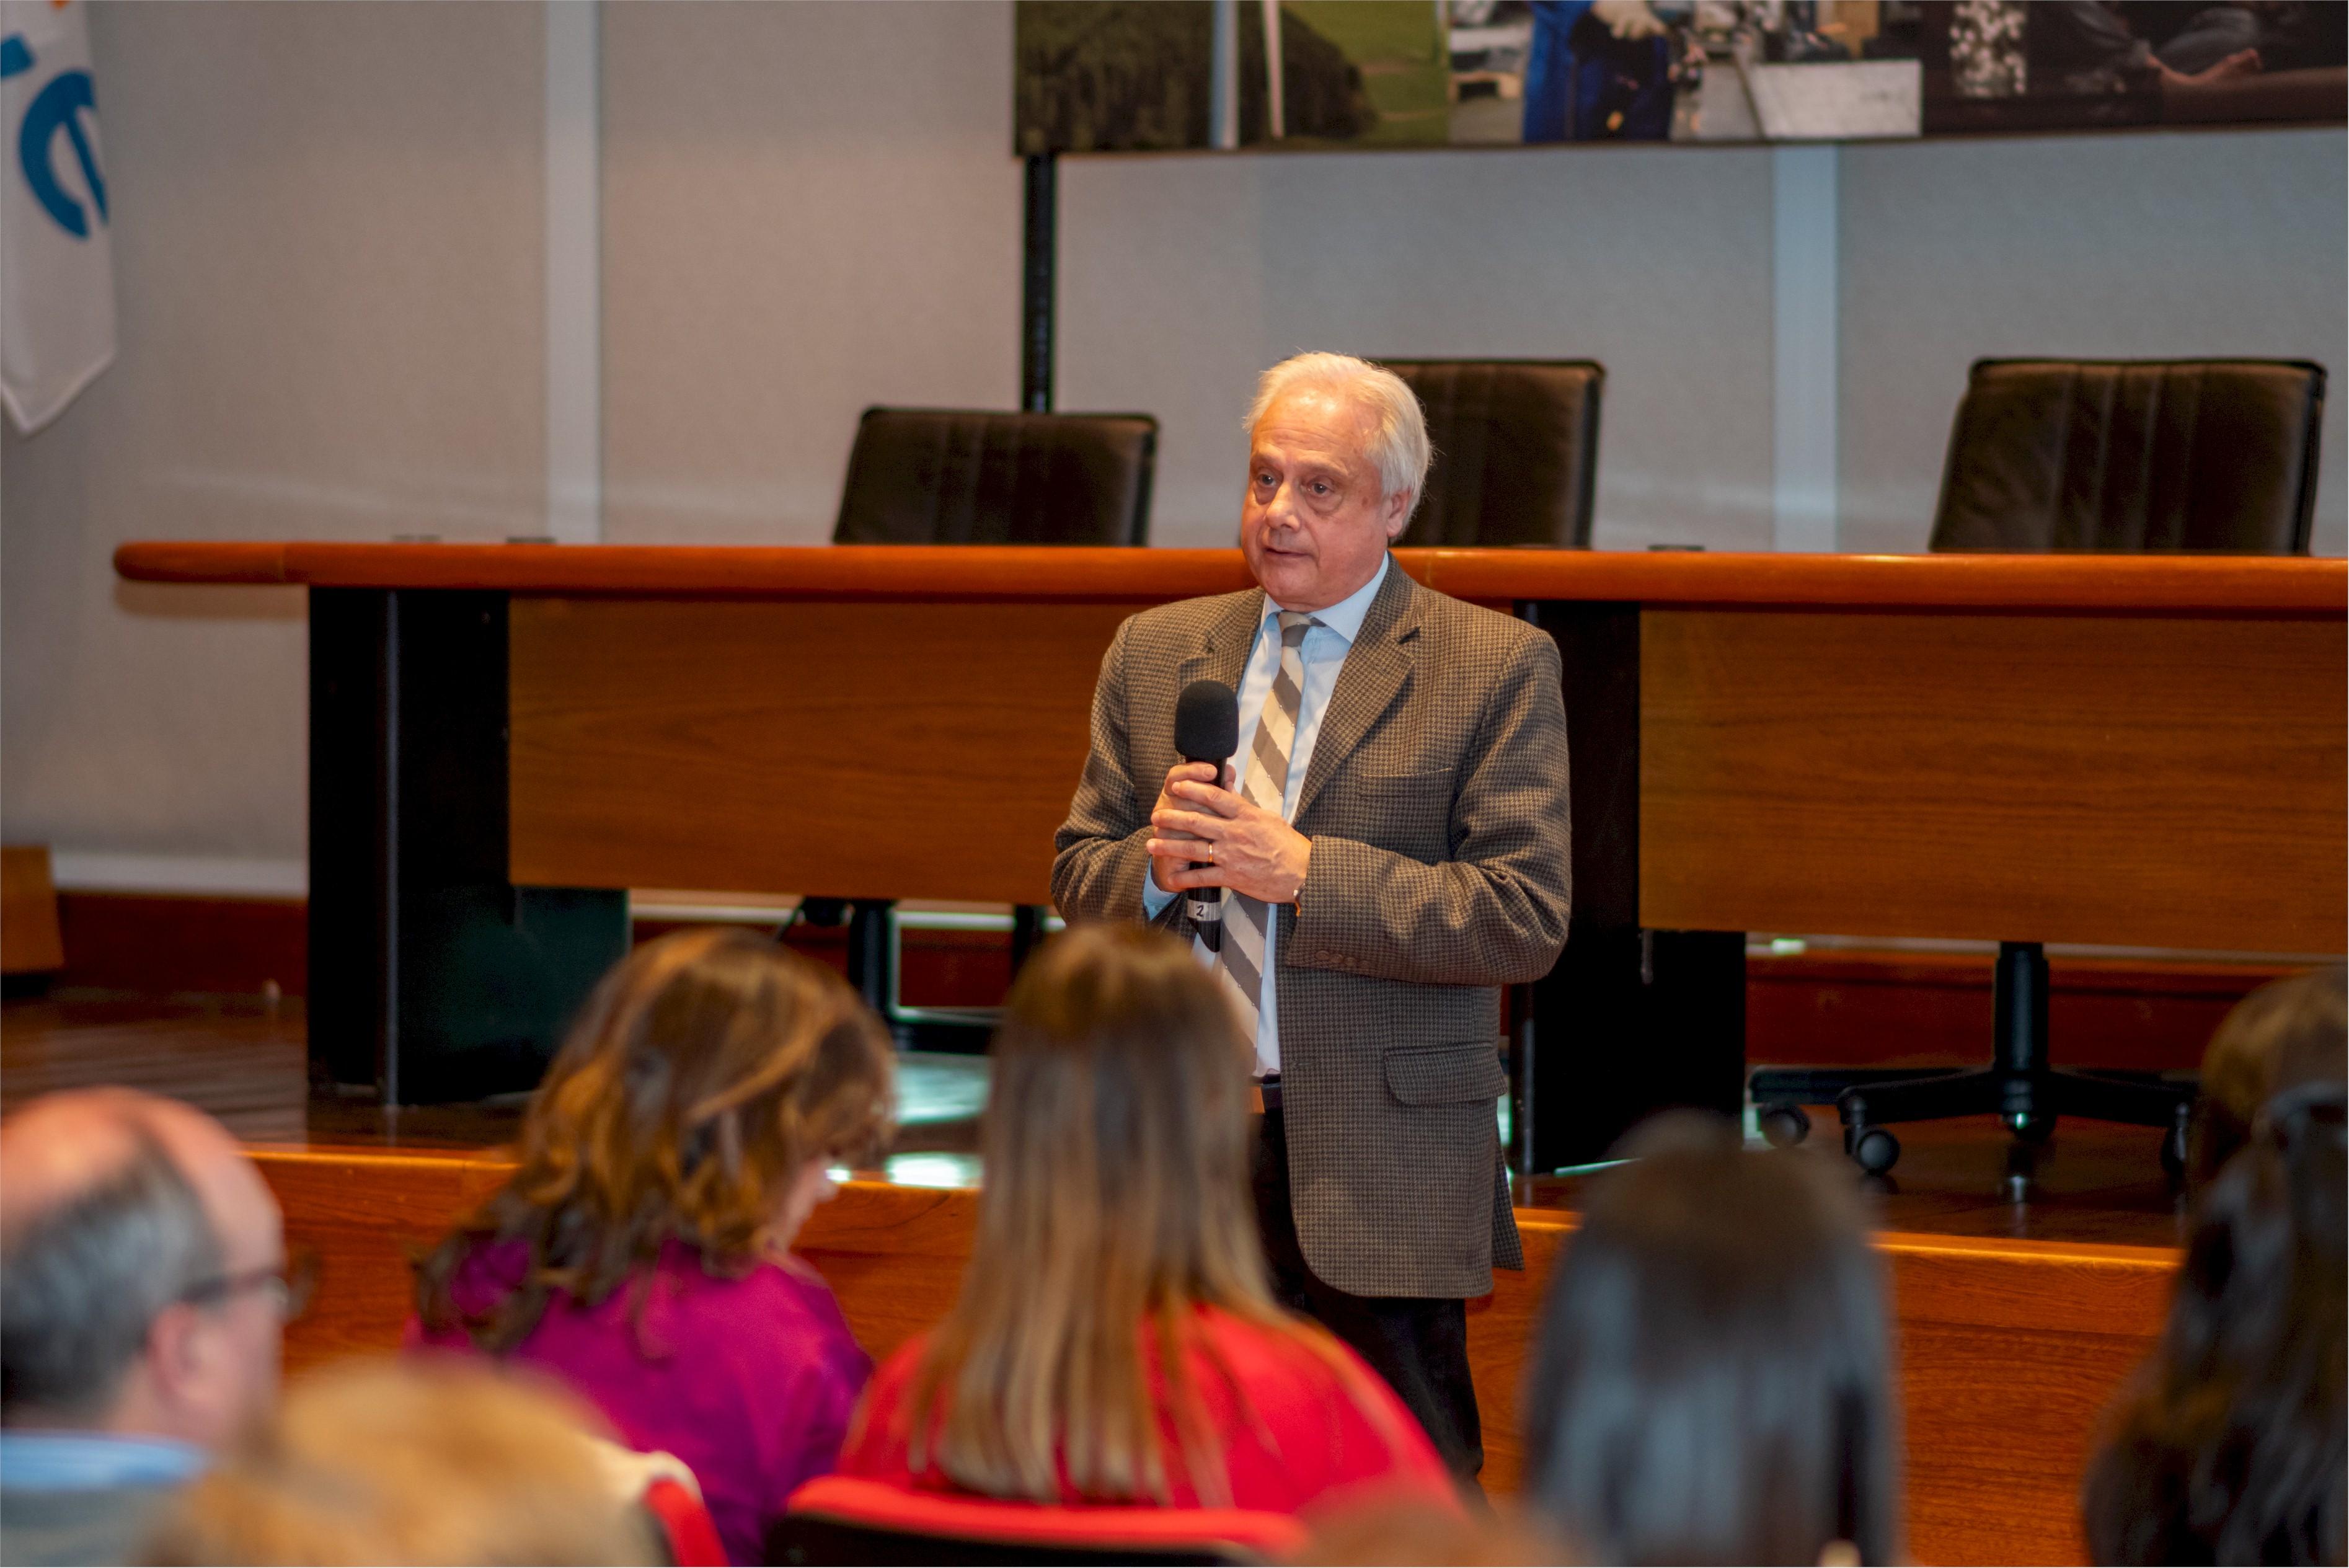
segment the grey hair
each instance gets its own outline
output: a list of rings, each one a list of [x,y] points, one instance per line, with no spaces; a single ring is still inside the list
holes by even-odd
[[[142,1127],[132,1128],[133,1154],[121,1169],[22,1228],[0,1251],[0,1422],[14,1424],[26,1415],[86,1417],[104,1410],[140,1355],[155,1316],[224,1267],[221,1242],[195,1192],[162,1147]]]
[[[1370,453],[1380,473],[1382,498],[1408,492],[1416,509],[1433,458],[1421,402],[1409,385],[1392,370],[1359,358],[1330,352],[1302,352],[1263,371],[1243,427],[1251,433],[1273,402],[1294,390],[1309,389],[1346,398],[1372,417],[1376,425]]]

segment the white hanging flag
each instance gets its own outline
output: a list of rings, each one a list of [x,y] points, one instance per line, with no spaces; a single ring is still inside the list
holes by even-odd
[[[0,0],[0,398],[22,431],[31,432],[54,419],[114,358],[115,328],[108,199],[91,75],[86,5],[56,0]]]

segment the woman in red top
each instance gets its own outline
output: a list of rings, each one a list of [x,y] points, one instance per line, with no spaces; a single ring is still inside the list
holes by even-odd
[[[983,1147],[986,1176],[973,1253],[956,1308],[938,1328],[904,1346],[874,1376],[840,1461],[842,1474],[1050,1504],[1150,1504],[1302,1512],[1368,1483],[1386,1501],[1416,1496],[1456,1507],[1448,1473],[1406,1408],[1352,1353],[1321,1329],[1281,1312],[1268,1293],[1247,1182],[1248,1047],[1214,981],[1176,941],[1145,928],[1098,926],[1068,932],[1023,969],[998,1034]]]

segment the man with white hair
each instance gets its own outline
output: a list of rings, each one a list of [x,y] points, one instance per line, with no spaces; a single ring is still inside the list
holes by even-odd
[[[1482,1466],[1481,1427],[1466,1355],[1464,1301],[1490,1291],[1492,1266],[1523,1267],[1497,1134],[1499,988],[1544,975],[1566,941],[1569,888],[1566,728],[1557,646],[1533,627],[1421,587],[1387,554],[1412,516],[1431,458],[1417,398],[1393,373],[1349,356],[1300,354],[1266,371],[1247,419],[1251,447],[1239,541],[1258,588],[1154,607],[1123,622],[1104,659],[1094,699],[1090,759],[1057,845],[1054,898],[1067,919],[1148,920],[1193,938],[1192,898],[1220,901],[1223,937],[1199,955],[1225,981],[1254,1047],[1263,1106],[1253,1176],[1275,1293],[1346,1340],[1393,1386],[1464,1482]],[[1202,679],[1237,690],[1240,746],[1222,770],[1180,759],[1174,733],[1177,694]]]
[[[278,1392],[283,1324],[299,1290],[288,1279],[279,1208],[252,1161],[220,1124],[191,1106],[124,1088],[47,1096],[0,1122],[0,1563],[92,1563],[130,1561],[152,1511],[203,1469],[210,1456],[267,1418]]]

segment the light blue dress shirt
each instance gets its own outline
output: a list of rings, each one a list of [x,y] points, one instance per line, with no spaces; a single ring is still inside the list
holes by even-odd
[[[1309,628],[1299,649],[1303,680],[1282,807],[1283,817],[1293,821],[1330,695],[1368,610],[1393,564],[1389,555],[1365,587],[1314,616],[1319,624]],[[1268,597],[1237,693],[1240,748],[1232,759],[1235,790],[1244,787],[1252,761],[1252,742],[1280,661],[1281,643],[1277,618],[1283,607]],[[1263,1077],[1280,1072],[1277,992],[1278,920],[1267,922],[1265,974],[1268,981],[1259,1009],[1256,1044],[1257,1076]],[[1145,877],[1143,893],[1145,915],[1153,919],[1176,896],[1158,888],[1154,875]]]
[[[169,1487],[191,1480],[207,1466],[208,1455],[191,1445],[160,1437],[77,1430],[12,1428],[0,1433],[0,1489],[30,1490],[88,1490],[140,1487]]]

